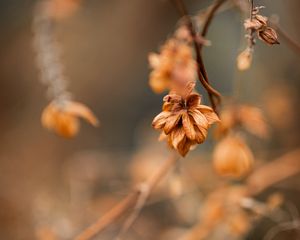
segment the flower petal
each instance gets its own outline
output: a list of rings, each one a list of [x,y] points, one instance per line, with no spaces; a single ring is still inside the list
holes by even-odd
[[[180,155],[184,157],[189,151],[191,147],[191,146],[195,144],[194,141],[190,140],[189,139],[185,137],[178,145],[177,148],[176,148]]]
[[[194,124],[189,115],[190,114],[184,113],[186,114],[183,114],[182,118],[182,122],[185,133],[187,137],[191,140],[195,140],[196,136],[196,132],[194,126]]]
[[[184,140],[185,136],[185,132],[182,126],[181,126],[179,127],[178,127],[173,130],[170,135],[170,139],[173,147],[176,149],[177,149],[178,145]]]
[[[201,96],[199,94],[194,93],[190,94],[187,98],[187,104],[188,108],[193,108],[197,107],[200,103],[201,99]]]
[[[199,107],[197,107],[197,111],[198,109],[203,115],[204,113],[204,115],[208,121],[208,125],[209,123],[210,125],[216,122],[220,122],[220,120],[218,116],[211,107],[203,105],[199,105]]]
[[[206,118],[204,114],[202,114],[199,110],[195,109],[191,109],[193,110],[189,110],[189,114],[193,119],[195,123],[198,127],[206,128],[207,129],[209,125],[208,119]]]
[[[166,120],[171,113],[169,112],[164,111],[159,114],[153,119],[152,124],[153,128],[159,130],[157,129],[161,129],[165,126]]]
[[[80,127],[78,119],[76,117],[64,112],[59,112],[57,115],[57,119],[56,124],[54,127],[54,129],[57,134],[66,138],[71,138],[75,136],[78,132]]]
[[[166,120],[165,124],[163,128],[165,133],[168,134],[176,127],[178,123],[181,118],[182,113],[173,113],[169,115]]]
[[[198,127],[195,128],[196,132],[196,136],[195,141],[199,144],[203,143],[205,140],[207,136],[208,131],[207,130],[206,128],[196,126]]]
[[[84,119],[88,122],[94,126],[98,126],[99,125],[99,121],[98,120],[91,110],[88,107],[81,103],[70,101],[72,102],[68,102],[64,108],[64,112],[65,112],[74,116],[83,118]]]

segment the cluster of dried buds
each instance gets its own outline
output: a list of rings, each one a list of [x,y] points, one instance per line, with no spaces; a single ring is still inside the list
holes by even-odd
[[[221,138],[220,142],[216,146],[213,155],[214,168],[219,175],[234,178],[240,178],[249,173],[252,168],[254,160],[253,153],[245,141],[237,131],[239,127],[256,136],[262,138],[266,138],[268,135],[268,128],[266,124],[261,110],[258,108],[246,105],[233,105],[226,108],[221,112],[220,117],[221,121],[216,128],[215,135],[217,138]]]
[[[190,38],[189,33],[183,28],[177,31],[174,37],[170,39],[162,46],[160,54],[151,53],[149,56],[150,65],[153,69],[150,75],[149,84],[155,92],[160,93],[166,90],[171,91],[163,99],[164,103],[162,108],[162,112],[155,117],[152,124],[155,129],[162,131],[163,139],[167,139],[170,146],[179,152],[184,157],[194,145],[202,143],[206,139],[209,126],[215,122],[220,120],[212,108],[201,104],[201,96],[194,92],[196,76],[197,65],[193,57],[193,51],[190,45]]]
[[[246,35],[247,39],[248,37],[249,43],[246,49],[242,52],[240,54],[237,59],[237,61],[238,69],[244,71],[242,70],[247,70],[251,65],[252,59],[253,47],[255,43],[255,39],[254,35],[256,34],[260,40],[264,42],[269,45],[279,44],[278,37],[277,33],[276,32],[273,28],[269,26],[268,22],[268,18],[259,14],[258,15],[259,11],[262,7],[255,7],[252,11],[251,17],[245,20],[244,25],[245,29],[250,33]]]
[[[40,70],[40,79],[43,84],[45,84],[48,90],[48,97],[52,100],[42,113],[41,121],[43,126],[48,129],[53,131],[61,136],[70,138],[76,135],[79,130],[79,124],[78,117],[83,118],[96,127],[98,125],[98,121],[89,108],[82,104],[71,100],[71,94],[66,90],[67,82],[60,59],[60,51],[59,46],[55,39],[55,35],[53,31],[53,25],[56,21],[69,16],[79,7],[80,0],[44,0],[38,2],[36,8],[33,25],[34,37],[34,44],[36,52],[37,63]]]
[[[259,39],[266,43],[270,45],[279,44],[278,37],[276,31],[268,25],[268,18],[264,16],[258,14],[260,7],[256,7],[253,11],[251,19],[246,19],[244,25],[245,29],[257,33]]]

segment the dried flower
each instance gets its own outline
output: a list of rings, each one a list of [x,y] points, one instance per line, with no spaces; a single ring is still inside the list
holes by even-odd
[[[222,176],[226,176],[234,178],[239,178],[244,176],[250,171],[253,164],[254,158],[252,152],[243,140],[243,139],[237,136],[228,136],[219,142],[215,149],[213,153],[213,161],[214,167],[217,173]]]
[[[262,112],[259,108],[247,105],[231,105],[233,106],[228,106],[221,111],[220,116],[221,121],[216,128],[215,133],[216,138],[219,138],[228,134],[230,130],[237,126],[241,126],[247,131],[251,133],[256,136],[263,138],[267,138],[269,134],[269,129]]]
[[[62,137],[70,138],[74,136],[78,133],[80,127],[78,118],[80,117],[84,119],[94,126],[98,126],[98,120],[94,115],[89,108],[82,104],[77,102],[69,101],[62,102],[52,101],[44,110],[42,114],[41,121],[43,126],[48,129],[53,131],[59,135],[64,136]]]
[[[193,145],[202,143],[206,139],[208,127],[215,122],[220,120],[211,107],[199,104],[201,99],[200,94],[192,93],[186,97],[186,99],[181,96],[174,93],[172,93],[164,97],[163,111],[154,118],[152,125],[156,130],[162,130],[167,135],[167,139],[171,147],[175,149],[183,156],[185,156]]]
[[[258,35],[259,39],[260,39],[266,43],[270,45],[279,44],[278,37],[276,32],[273,28],[269,27],[266,27],[262,29],[263,30],[258,31]]]
[[[244,71],[250,68],[252,61],[252,54],[253,50],[250,48],[246,48],[245,50],[241,52],[237,58],[237,66],[239,70]]]
[[[184,85],[188,82],[195,82],[196,76],[196,63],[193,57],[192,50],[190,46],[186,43],[175,39],[169,39],[166,43],[162,48],[160,54],[156,54],[152,53],[149,56],[149,60],[150,66],[153,70],[150,75],[149,83],[154,92],[160,93],[171,88],[171,85],[177,84]]]

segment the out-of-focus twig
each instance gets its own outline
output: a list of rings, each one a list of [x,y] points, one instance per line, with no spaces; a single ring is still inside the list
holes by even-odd
[[[291,49],[296,51],[298,55],[299,53],[300,55],[300,43],[295,41],[295,40],[290,37],[288,33],[283,30],[278,24],[272,21],[270,22],[272,26],[278,33],[281,39],[284,40]]]
[[[161,180],[166,176],[169,171],[175,164],[180,158],[174,154],[166,160],[160,167],[146,182],[139,186],[130,194],[122,200],[114,207],[101,217],[93,224],[81,232],[74,240],[87,240],[91,239],[101,232],[117,220],[122,216],[129,210],[135,207],[134,215],[129,216],[130,222],[128,219],[128,228],[131,225],[144,205],[148,197]],[[144,189],[146,188],[148,193],[145,198],[145,193]],[[143,201],[140,200],[143,199]]]
[[[271,162],[264,165],[253,172],[248,178],[246,182],[248,187],[250,195],[256,195],[270,186],[287,178],[300,172],[300,149],[295,149],[297,150],[292,151]]]

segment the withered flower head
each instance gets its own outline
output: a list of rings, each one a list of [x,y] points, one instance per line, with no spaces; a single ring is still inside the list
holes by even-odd
[[[69,101],[60,102],[52,101],[44,110],[41,117],[41,121],[43,126],[48,129],[53,131],[59,135],[68,138],[74,137],[78,132],[80,127],[78,118],[80,117],[84,119],[94,126],[98,126],[98,120],[94,115],[89,108],[82,104],[77,102]]]
[[[149,60],[150,66],[153,69],[150,75],[149,83],[154,92],[161,93],[166,90],[169,90],[172,82],[186,83],[188,82],[195,81],[196,77],[196,63],[193,58],[192,49],[187,43],[180,41],[176,39],[169,39],[166,43],[162,48],[160,54],[151,53],[149,56]]]
[[[253,106],[240,104],[242,105],[232,105],[228,106],[221,111],[220,116],[221,121],[218,125],[215,131],[215,137],[218,138],[222,137],[226,135],[234,128],[238,126],[242,127],[244,129],[250,133],[258,137],[263,138],[267,138],[269,135],[269,129],[261,109]]]
[[[164,98],[163,111],[154,118],[152,125],[155,129],[163,131],[171,147],[175,149],[183,156],[185,156],[193,145],[202,143],[206,139],[207,135],[208,127],[215,122],[220,120],[211,107],[200,104],[201,98],[199,94],[191,93],[185,98],[175,93],[168,94]]]
[[[266,27],[262,29],[263,30],[258,31],[258,36],[261,40],[270,45],[279,44],[278,37],[276,32],[273,28],[269,27]]]
[[[240,137],[236,136],[228,136],[220,141],[216,147],[213,153],[213,161],[214,167],[216,171],[219,175],[224,176],[235,178],[239,178],[244,176],[251,170],[253,163],[254,159],[253,155],[251,151],[244,141]]]
[[[237,66],[240,71],[244,71],[250,68],[252,61],[252,50],[250,48],[246,48],[245,50],[241,52],[237,58]]]

